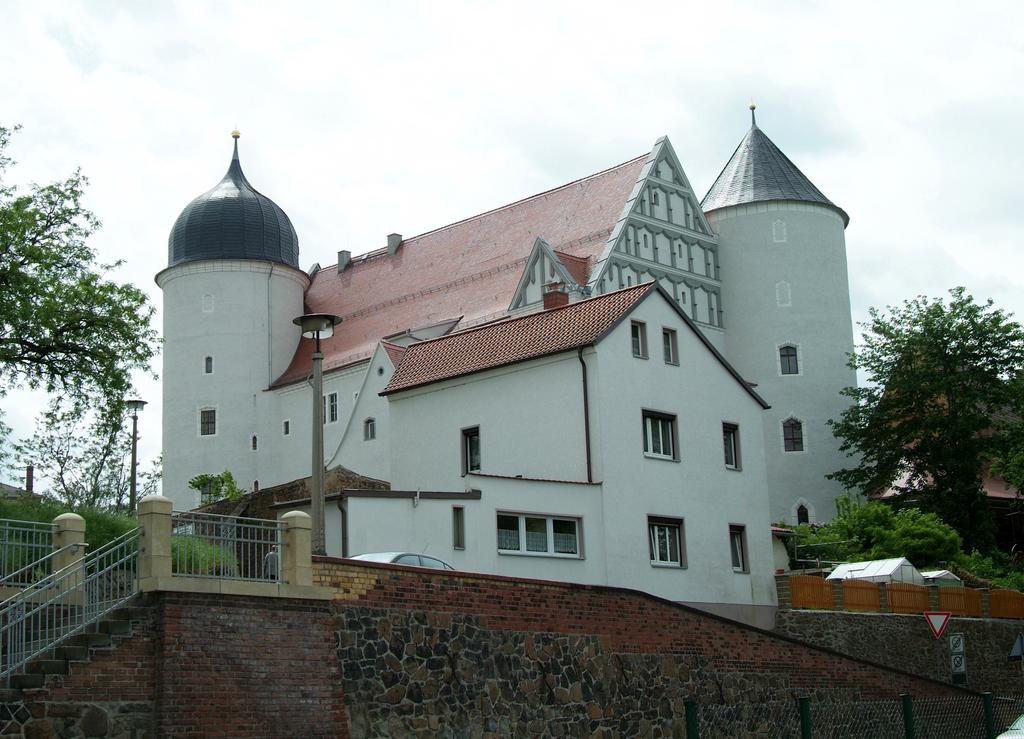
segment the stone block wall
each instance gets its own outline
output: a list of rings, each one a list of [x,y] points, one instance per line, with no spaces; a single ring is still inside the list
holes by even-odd
[[[683,736],[684,700],[697,699],[704,714],[728,715],[714,735],[744,735],[751,726],[761,726],[765,737],[794,717],[795,695],[810,695],[818,704],[893,700],[901,693],[953,702],[980,709],[975,696],[950,686],[818,648],[633,591],[609,587],[522,580],[489,575],[459,574],[314,558],[314,584],[335,588],[342,680],[352,736],[498,736],[521,735],[584,736]]]
[[[1009,663],[1007,657],[1018,633],[1024,632],[1024,622],[1013,620],[952,617],[942,637],[936,640],[923,615],[858,613],[834,611],[780,609],[776,616],[776,632],[816,645],[945,682],[951,682],[949,635],[959,633],[965,636],[967,677],[967,688],[1005,695],[1024,694],[1024,679],[1019,662]]]

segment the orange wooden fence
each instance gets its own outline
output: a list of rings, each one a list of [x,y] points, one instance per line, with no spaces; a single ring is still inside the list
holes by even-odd
[[[981,591],[962,587],[939,587],[938,591],[939,597],[939,611],[948,611],[957,616],[974,616],[979,617],[983,616]]]
[[[990,609],[990,613],[992,617],[1021,619],[1024,618],[1024,594],[1015,591],[999,590],[994,590],[989,593]]]
[[[923,613],[929,610],[928,589],[924,586],[920,586],[908,583],[892,582],[887,585],[887,595],[889,611],[893,613]]]
[[[845,610],[866,611],[880,612],[880,592],[877,584],[873,582],[853,579],[846,579],[842,581],[843,593],[843,604]]]
[[[790,577],[791,604],[793,608],[834,609],[834,604],[833,592],[831,583],[819,577],[795,575]]]

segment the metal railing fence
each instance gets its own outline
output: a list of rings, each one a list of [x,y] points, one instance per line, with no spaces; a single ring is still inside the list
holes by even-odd
[[[36,576],[50,572],[39,573],[27,566],[42,559],[53,550],[53,524],[30,521],[0,519],[0,575],[4,576],[4,585],[28,585]],[[21,580],[15,580],[12,576],[17,572]]]
[[[30,661],[96,621],[128,600],[138,591],[137,567],[140,530],[135,528],[78,560],[28,586],[0,606],[0,678],[6,678]]]
[[[179,576],[281,582],[281,558],[284,524],[275,520],[245,518],[195,512],[174,512],[172,522],[171,542],[172,574]]]

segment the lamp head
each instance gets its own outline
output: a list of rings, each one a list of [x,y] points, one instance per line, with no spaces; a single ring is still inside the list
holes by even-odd
[[[318,313],[313,314],[307,314],[293,319],[293,322],[301,328],[302,336],[306,338],[323,339],[333,336],[334,326],[340,323],[342,319],[338,316],[330,314]]]

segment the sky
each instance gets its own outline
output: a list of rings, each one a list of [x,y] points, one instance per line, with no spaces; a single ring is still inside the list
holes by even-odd
[[[391,231],[411,236],[574,180],[648,152],[658,136],[668,135],[699,197],[703,196],[750,125],[748,103],[757,102],[758,125],[851,220],[846,235],[853,318],[918,295],[940,297],[955,285],[1024,318],[1024,209],[1019,189],[1024,157],[1017,130],[1024,119],[1024,4],[1009,2],[684,2],[389,2],[26,2],[6,0],[0,30],[0,126],[23,125],[9,151],[18,163],[7,177],[13,183],[54,182],[80,167],[91,180],[85,203],[104,223],[91,242],[102,262],[124,261],[112,276],[145,289],[160,313],[163,299],[152,277],[167,264],[167,233],[184,205],[219,181],[231,160],[231,129],[239,128],[241,160],[249,181],[287,211],[300,238],[300,266],[333,264],[340,248],[357,254],[384,246]],[[141,465],[160,453],[160,380],[140,374],[136,390],[149,404],[139,419]],[[0,400],[15,437],[30,434],[40,397],[17,391]]]

